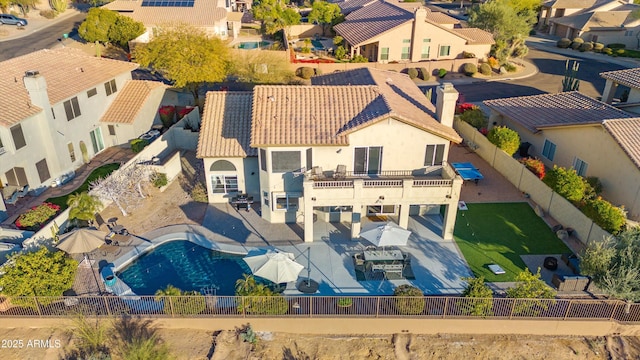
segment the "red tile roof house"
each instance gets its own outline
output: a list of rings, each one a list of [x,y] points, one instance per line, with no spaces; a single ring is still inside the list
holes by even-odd
[[[256,86],[252,92],[207,92],[197,153],[198,157],[204,159],[209,203],[227,203],[239,193],[246,193],[259,203],[262,218],[272,223],[304,222],[304,241],[313,241],[313,220],[315,216],[328,220],[337,214],[340,221],[350,222],[352,237],[358,237],[362,220],[367,216],[390,216],[406,229],[409,215],[438,213],[444,206],[443,238],[452,239],[462,180],[447,163],[450,143],[461,143],[461,138],[452,127],[457,92],[449,83],[438,88],[438,108],[433,106],[408,76],[395,72],[362,68],[354,70],[314,77],[310,86]]]
[[[465,51],[481,59],[486,58],[494,41],[492,34],[476,28],[459,28],[459,21],[444,14],[432,11],[415,3],[400,3],[393,1],[378,0],[366,2],[362,1],[356,4],[349,0],[337,4],[347,11],[352,11],[345,17],[345,21],[334,26],[334,31],[343,38],[350,50],[351,56],[362,55],[371,62],[414,62],[462,58]]]
[[[640,119],[631,114],[577,92],[565,92],[556,94],[548,94],[491,100],[483,102],[491,109],[490,126],[506,126],[518,132],[522,142],[530,142],[529,155],[540,159],[549,167],[556,165],[564,167],[572,167],[581,175],[586,177],[594,176],[599,178],[603,186],[603,197],[616,205],[623,205],[628,212],[628,218],[636,221],[640,220]]]
[[[174,102],[175,93],[165,92],[166,86],[153,82],[132,80],[132,71],[138,67],[133,63],[89,56],[76,49],[65,48],[53,50],[41,50],[0,63],[0,107],[3,111],[0,120],[0,183],[18,188],[27,185],[36,192],[44,191],[57,177],[73,171],[107,147],[126,143],[149,129],[156,118],[157,110],[162,101]],[[6,204],[0,201],[0,218],[6,217]]]

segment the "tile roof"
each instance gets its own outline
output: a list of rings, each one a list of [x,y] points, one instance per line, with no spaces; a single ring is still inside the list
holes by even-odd
[[[79,50],[70,48],[48,49],[42,50],[1,62],[0,67],[0,108],[2,112],[0,119],[0,126],[11,126],[30,116],[37,114],[42,110],[31,104],[30,98],[22,80],[25,72],[29,70],[37,70],[46,81],[49,99],[51,104],[55,104],[112,79],[118,75],[130,72],[138,67],[138,64],[90,56]]]
[[[460,24],[460,21],[450,16],[445,14],[438,11],[428,11],[427,14],[426,19],[435,23],[442,24]]]
[[[469,43],[474,44],[494,44],[495,42],[492,34],[486,31],[476,28],[460,28],[450,30],[468,40]]]
[[[633,68],[631,69],[627,69],[615,71],[604,72],[599,74],[603,78],[611,80],[619,84],[635,89],[640,89],[640,68]]]
[[[606,120],[602,122],[603,127],[608,131],[635,165],[640,169],[640,118],[630,118],[628,119],[618,119]]]
[[[598,124],[607,119],[630,118],[629,114],[612,106],[596,100],[578,92],[574,91],[554,94],[547,94],[499,99],[484,101],[487,106],[501,114],[519,123],[532,132],[536,132],[543,128],[559,126],[594,124]]]
[[[345,17],[345,21],[334,26],[334,30],[347,41],[350,45],[357,45],[414,19],[414,15],[410,12],[385,1],[376,1],[358,10],[351,13]]]
[[[250,146],[253,92],[237,92],[209,91],[206,96],[197,150],[197,158],[212,157],[238,157],[257,156],[257,149]]]
[[[336,3],[340,8],[343,14],[347,15],[352,12],[359,9],[364,6],[378,0],[344,0],[342,1],[337,1],[333,2]]]
[[[191,25],[199,27],[211,26],[227,17],[227,10],[221,7],[217,7],[208,0],[195,0],[193,7],[174,7],[152,6],[141,6],[142,1],[136,0],[116,0],[102,6],[104,8],[116,11],[137,21],[141,22],[146,26],[150,26],[159,25],[167,23],[174,23],[177,21],[183,21],[187,22]]]
[[[594,0],[554,0],[544,3],[543,5],[554,8],[563,9],[586,9],[591,7],[597,2]]]
[[[589,30],[602,29],[606,28],[624,30],[623,26],[626,22],[631,12],[629,9],[624,11],[603,11],[589,12],[572,16],[571,15],[558,18],[549,19],[552,22],[581,30]]]
[[[452,128],[442,124],[435,119],[435,106],[425,97],[423,93],[407,75],[396,72],[367,68],[361,68],[348,71],[312,77],[312,85],[331,85],[335,86],[344,85],[375,85],[389,108],[388,115],[424,130],[448,139],[457,143],[461,142],[461,138]],[[350,131],[356,130],[353,127]]]
[[[129,80],[121,90],[117,92],[117,96],[107,110],[100,119],[101,122],[110,123],[129,124],[133,124],[140,111],[141,111],[150,95],[157,89],[165,90],[168,86],[160,82],[155,81],[135,80]]]

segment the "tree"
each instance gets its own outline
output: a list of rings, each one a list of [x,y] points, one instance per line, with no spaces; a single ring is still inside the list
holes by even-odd
[[[43,246],[37,251],[15,255],[14,261],[7,262],[4,268],[5,273],[0,278],[1,294],[13,297],[30,297],[25,299],[15,298],[11,302],[17,305],[35,306],[32,296],[60,296],[72,286],[78,264],[74,259],[67,257],[63,251],[50,251]],[[40,298],[39,303],[45,305],[54,301],[54,298]]]
[[[517,151],[520,145],[520,139],[518,133],[515,131],[506,127],[498,126],[494,126],[487,135],[487,139],[493,144],[511,156]]]
[[[53,10],[57,13],[61,13],[63,12],[67,9],[68,5],[68,0],[49,0],[50,5]]]
[[[296,25],[300,23],[301,15],[293,9],[287,7],[286,5],[289,1],[277,0],[263,0],[252,7],[252,12],[255,19],[262,21],[262,24],[266,33],[271,35],[281,30],[288,31],[291,25]]]
[[[535,3],[533,0],[525,0],[521,1],[513,0],[493,0],[480,5],[475,6],[470,10],[468,23],[470,27],[476,27],[487,31],[493,34],[495,42],[493,49],[496,57],[502,62],[504,62],[513,55],[516,50],[524,45],[524,40],[532,29],[536,19],[535,14],[535,9],[528,7]],[[523,53],[522,49],[517,52]]]
[[[261,51],[243,51],[238,53],[232,72],[237,76],[239,81],[260,84],[286,84],[293,78],[294,74],[291,70],[287,61],[273,52]]]
[[[599,196],[594,199],[588,200],[584,206],[581,209],[585,215],[591,219],[605,231],[615,234],[619,232],[626,223],[626,214],[623,207],[616,207]]]
[[[174,82],[174,86],[180,88],[187,88],[192,94],[197,104],[199,104],[199,91],[201,86],[208,82],[219,82],[226,79],[230,66],[230,57],[228,48],[218,37],[209,37],[201,30],[185,24],[179,24],[174,27],[161,27],[155,30],[153,39],[149,43],[138,46],[134,49],[134,57],[139,64],[144,67],[150,67]]]
[[[568,169],[554,165],[553,169],[548,172],[542,181],[557,193],[570,201],[580,201],[583,197],[586,188],[585,181],[577,173],[574,169],[570,168]]]
[[[3,13],[8,13],[8,8],[9,6],[12,2],[12,0],[0,0],[0,9],[2,12]]]
[[[89,221],[94,219],[94,214],[102,208],[103,204],[97,196],[89,195],[86,191],[81,193],[69,195],[67,202],[69,209],[69,219],[76,219],[84,221]]]
[[[556,291],[547,285],[540,277],[540,268],[538,268],[537,274],[532,274],[527,268],[515,277],[516,286],[506,289],[506,294],[508,298],[519,299],[536,299],[534,300],[518,300],[513,309],[514,314],[523,314],[529,316],[534,316],[538,314],[540,310],[548,308],[548,303],[539,299],[552,299],[556,296]]]
[[[425,305],[424,295],[420,289],[416,287],[407,284],[403,284],[394,289],[395,305],[399,314],[406,315],[415,315],[420,314],[424,311]]]
[[[492,308],[493,304],[493,292],[486,284],[483,276],[476,278],[461,278],[468,283],[465,289],[462,293],[462,296],[468,298],[474,298],[472,299],[466,299],[460,302],[459,305],[464,315],[483,316],[489,316],[493,314]]]
[[[334,22],[334,21],[342,16],[340,7],[336,4],[320,0],[313,1],[312,9],[308,16],[309,23],[317,22],[316,23],[320,24],[323,30],[323,35],[326,35],[326,31]]]
[[[86,18],[80,26],[79,25],[78,32],[79,36],[85,41],[93,43],[97,41],[104,44],[110,42],[109,33],[110,29],[116,22],[118,15],[115,11],[101,8],[93,8],[89,10]]]
[[[128,42],[134,39],[145,33],[146,29],[143,23],[134,20],[129,17],[121,15],[118,15],[115,22],[108,32],[109,41],[118,45],[123,48],[128,49]]]
[[[579,85],[580,81],[577,77],[577,73],[579,69],[579,63],[574,60],[570,68],[569,65],[569,60],[567,60],[565,66],[565,72],[564,77],[562,83],[562,91],[564,92],[571,91],[575,91],[579,90]]]
[[[20,7],[21,14],[25,15],[29,12],[31,8],[35,8],[38,3],[38,0],[13,0],[10,2]]]
[[[130,197],[130,190],[127,186],[127,183],[119,179],[118,172],[114,172],[109,177],[98,179],[90,183],[90,187],[91,191],[103,200],[111,201],[116,204],[123,216],[128,216],[127,212],[125,208],[126,204],[126,200]]]

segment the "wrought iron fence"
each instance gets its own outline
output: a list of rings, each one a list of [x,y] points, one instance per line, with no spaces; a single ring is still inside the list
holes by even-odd
[[[437,318],[484,318],[507,319],[530,318],[552,320],[594,320],[628,322],[640,322],[640,304],[630,304],[614,300],[519,299],[501,298],[426,297],[362,296],[341,297],[331,296],[279,296],[257,297],[222,296],[66,296],[62,297],[26,297],[0,298],[0,317],[63,317],[81,314],[87,316],[139,315],[151,317],[346,317],[375,318],[398,317]]]

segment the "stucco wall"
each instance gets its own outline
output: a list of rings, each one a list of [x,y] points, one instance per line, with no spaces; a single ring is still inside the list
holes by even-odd
[[[290,39],[313,37],[316,35],[322,36],[323,33],[322,26],[315,24],[301,24],[299,25],[294,25],[289,28],[287,36]]]

